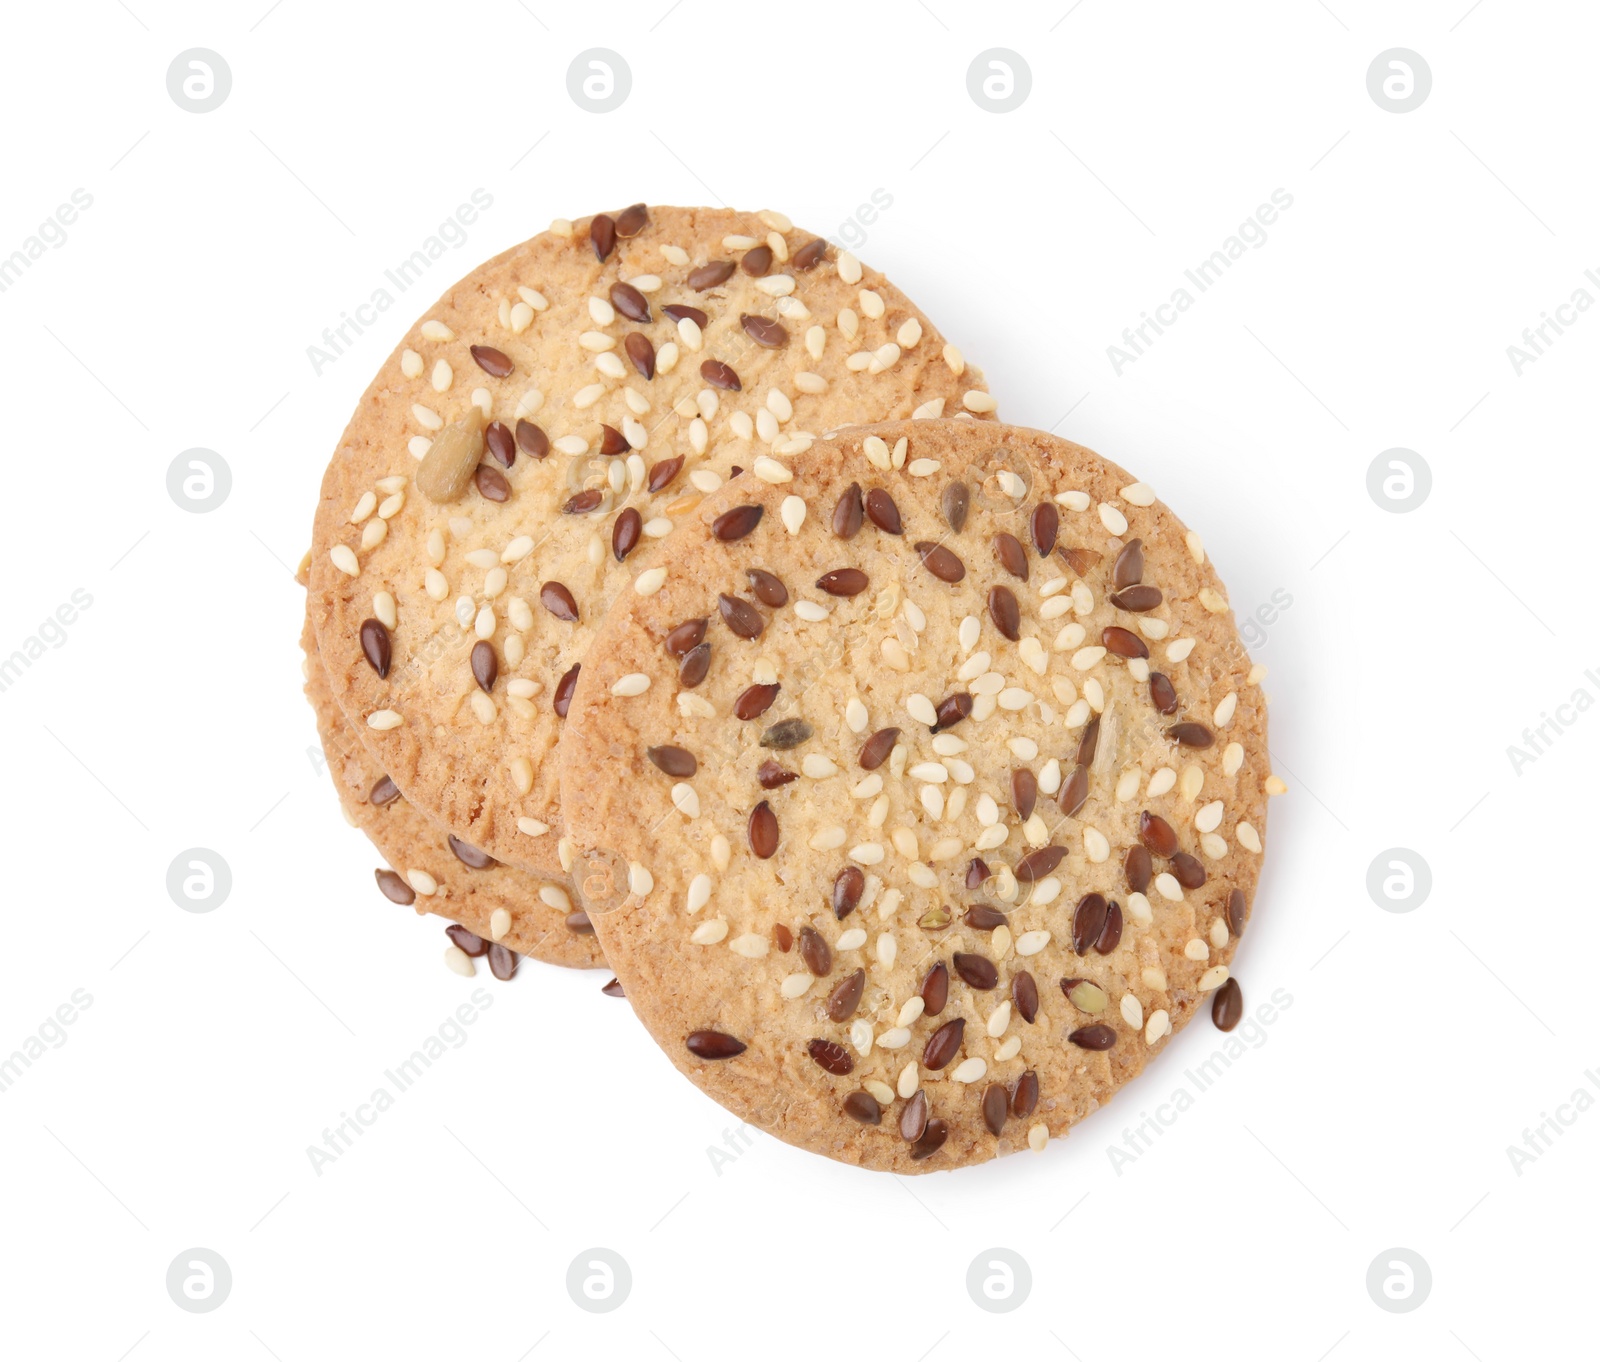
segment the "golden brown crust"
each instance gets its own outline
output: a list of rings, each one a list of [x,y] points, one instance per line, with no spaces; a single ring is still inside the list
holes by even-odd
[[[634,1009],[676,1066],[737,1115],[790,1142],[863,1167],[916,1173],[984,1160],[1066,1130],[1105,1102],[1165,1044],[1157,1012],[1176,1030],[1205,1002],[1235,948],[1226,913],[1232,893],[1254,896],[1269,774],[1265,703],[1212,567],[1180,521],[1131,477],[1084,448],[1033,431],[939,420],[858,428],[813,447],[784,486],[742,477],[702,504],[662,557],[668,579],[656,595],[619,600],[592,645],[563,738],[562,791],[580,890]],[[1203,887],[1130,895],[1123,863],[1146,811],[1165,819],[1207,876]],[[964,1018],[965,1038],[948,1066],[913,1073],[949,1136],[933,1156],[917,1161],[896,1129],[907,1104],[900,1076],[940,1025]],[[847,541],[831,529],[834,507],[850,483],[889,491],[905,524],[898,538],[867,522]],[[766,625],[757,639],[738,638],[720,619],[719,592],[754,600],[746,570],[759,565],[786,584],[787,606],[754,606]],[[1127,629],[1176,689],[1178,712],[1158,714],[1136,663],[1091,653],[1107,627]],[[1094,891],[1119,902],[1125,926],[1110,954],[1072,949],[1075,905]],[[990,1134],[979,1114],[985,1088],[1031,1071],[1040,1081],[1038,1109]],[[1161,604],[1140,613],[1109,604],[1112,565],[1132,538],[1144,540],[1143,583],[1161,589]],[[674,625],[708,615],[709,676],[687,692],[663,640]],[[1064,785],[1094,709],[1093,682],[1103,695],[1086,801],[1073,817],[1060,812],[1050,758]],[[994,694],[994,712],[958,721],[938,748],[914,694],[937,702],[959,690]],[[1049,887],[1018,885],[1010,870],[1039,841],[1065,849]],[[784,979],[806,982],[797,937],[808,927],[830,946],[831,966],[798,997],[784,996]],[[835,875],[852,865],[880,881],[842,921],[830,910]],[[948,1004],[938,1017],[903,1017],[935,961],[949,970]],[[1029,544],[1033,508],[1056,507],[1060,548],[1074,550],[1081,572]],[[877,1126],[857,1124],[840,1107],[867,1082],[894,1090]],[[964,560],[966,578],[950,586],[924,568],[916,542],[940,542]],[[857,755],[870,732],[897,726],[906,752],[868,773]],[[742,503],[764,507],[759,526],[734,543],[707,533],[719,515]],[[689,1052],[685,1037],[702,1029],[730,1035],[748,1048],[733,1058],[708,1060]],[[1036,1020],[994,1016],[1024,969],[1038,986]],[[750,685],[775,679],[781,687],[769,710],[750,722],[732,717],[733,701]],[[775,815],[779,845],[769,860],[754,855],[747,820],[762,799]],[[1013,808],[1010,771],[1021,766],[1037,778],[1036,826],[1025,828]],[[1019,602],[1019,641],[1004,638],[986,604],[991,586],[1007,587]],[[832,597],[812,586],[826,571],[860,567],[870,583],[858,596]],[[967,525],[955,534],[939,511],[942,488],[955,480],[971,488]],[[866,976],[854,1016],[832,1020],[825,1000],[858,967]],[[656,745],[678,746],[696,757],[696,774],[677,782],[646,755]],[[954,967],[957,951],[997,965],[997,988],[971,988]],[[759,745],[770,725],[801,718],[814,732],[792,750]],[[1025,546],[1026,583],[1001,566],[993,539],[1010,532]],[[1006,913],[1005,936],[966,924],[963,914],[980,901]],[[1205,750],[1177,745],[1167,732],[1181,722],[1202,723],[1216,740]],[[1094,1024],[1114,1028],[1111,1050],[1083,1049],[1066,1037]],[[997,877],[969,891],[964,874],[970,857],[983,857]],[[755,773],[769,759],[799,776],[764,790]],[[1080,990],[1081,1007],[1064,996],[1060,979],[1089,979],[1106,997]],[[782,503],[797,495],[806,505],[798,534],[784,526]],[[849,1076],[831,1075],[808,1052],[813,1039],[841,1047],[822,1056]],[[966,1060],[982,1061],[984,1075],[967,1084],[953,1077]],[[811,623],[796,614],[799,601],[818,602],[827,618]],[[904,467],[880,463],[905,439]],[[1157,854],[1154,873],[1172,875],[1176,864]]]
[[[445,293],[382,366],[343,435],[323,481],[310,569],[311,616],[334,697],[375,760],[419,808],[502,861],[548,875],[561,872],[554,750],[562,724],[552,705],[561,679],[579,662],[607,603],[652,563],[663,542],[653,532],[682,518],[696,488],[762,456],[787,459],[814,436],[851,420],[910,416],[919,408],[987,407],[982,383],[916,308],[881,276],[834,252],[804,271],[794,261],[811,234],[772,226],[781,218],[719,209],[652,208],[647,225],[599,260],[584,219],[566,237],[546,231],[481,266]],[[412,481],[432,424],[460,420],[480,389],[508,433],[522,416],[540,427],[552,450],[541,459],[520,446],[509,469],[485,457],[510,497],[496,502],[472,484],[457,502],[436,506]],[[359,635],[380,591],[397,602],[390,675],[380,677],[363,655]],[[716,287],[691,287],[691,272],[708,261],[744,262],[771,237],[787,256],[757,277],[740,268]],[[500,674],[487,693],[475,684],[469,658],[480,637],[495,649]],[[651,320],[631,322],[611,301],[615,284],[636,280]],[[646,527],[623,563],[612,552],[617,521],[631,507]],[[569,591],[579,618],[564,621],[541,605],[542,588],[554,581]],[[776,349],[755,341],[741,318],[781,324],[788,336]],[[649,339],[657,370],[647,381],[625,348],[634,335]],[[743,388],[719,390],[700,370],[713,359],[732,366]],[[660,491],[637,484],[669,459],[682,456],[685,465]],[[609,497],[591,514],[562,514],[562,507],[583,490]],[[666,305],[687,305],[708,314],[703,331],[665,314]],[[643,449],[602,455],[604,426]],[[500,358],[471,354],[484,343],[512,366],[502,378]],[[387,730],[368,726],[373,714],[396,716]],[[561,452],[564,438],[586,446],[584,454]]]

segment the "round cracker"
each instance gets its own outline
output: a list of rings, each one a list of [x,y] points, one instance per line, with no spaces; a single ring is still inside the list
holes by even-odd
[[[374,758],[418,808],[498,859],[545,875],[563,872],[554,751],[563,724],[556,703],[612,598],[640,584],[702,494],[742,467],[747,481],[788,476],[787,463],[816,436],[846,422],[991,409],[982,381],[915,306],[878,273],[770,213],[638,206],[634,211],[552,228],[479,267],[450,289],[410,331],[365,394],[323,478],[310,567],[310,610],[333,695]],[[476,401],[513,436],[524,419],[551,448],[541,459],[520,443],[508,469],[483,452],[491,498],[473,481],[455,501],[431,501],[417,460],[440,427],[470,418]],[[360,636],[381,591],[397,602],[386,676],[368,662]],[[487,690],[475,682],[471,652],[480,641],[492,647],[499,674]],[[641,533],[621,562],[613,550],[619,521],[637,514]],[[648,380],[626,348],[642,335],[654,355]],[[695,273],[721,261],[732,273],[716,284]],[[614,440],[643,447],[604,456],[607,426]],[[590,492],[604,495],[594,511],[568,514]],[[698,309],[705,323],[666,314],[667,306]],[[684,464],[654,492],[649,489],[676,457]],[[650,321],[629,320],[644,304]]]
[[[1057,1137],[1109,1100],[1207,1002],[1227,973],[1243,921],[1258,877],[1269,767],[1264,696],[1201,542],[1144,485],[1089,450],[1035,431],[945,421],[864,427],[815,444],[786,487],[735,483],[697,509],[667,549],[662,591],[621,601],[596,636],[563,742],[563,793],[578,882],[610,962],[641,1019],[676,1066],[737,1116],[789,1142],[862,1167],[910,1172],[966,1165]],[[668,633],[705,617],[710,669],[698,686],[683,687]],[[937,1149],[901,1137],[914,1088],[947,1132]],[[1112,576],[1134,538],[1143,541],[1139,586],[1158,588],[1159,604],[1112,589]],[[755,530],[731,542],[717,537],[718,518],[746,505],[764,508]],[[730,629],[721,598],[743,598],[763,627],[755,638]],[[789,603],[774,609],[751,597],[751,568],[781,580]],[[835,530],[854,485],[867,495],[868,517],[849,539]],[[1142,892],[1125,857],[1143,840],[1163,849]],[[929,976],[940,965],[949,978],[943,1010],[916,1016]],[[866,881],[860,901],[839,917],[834,886],[852,868]],[[757,718],[735,717],[748,687],[777,684],[776,696]],[[901,730],[880,766],[862,769],[870,734]],[[954,485],[967,488],[968,516],[958,532],[943,509]],[[1152,673],[1171,680],[1177,709],[1165,715],[1153,704]],[[778,514],[785,496],[803,498],[805,522],[791,535]],[[887,492],[904,533],[882,530],[870,510]],[[1081,756],[1086,794],[1071,810],[1059,806]],[[770,761],[798,778],[765,789],[759,772]],[[1115,901],[1123,925],[1086,938]],[[629,891],[629,866],[648,871],[649,893]],[[1032,1022],[1024,1019],[1027,974],[1038,997]],[[941,1065],[935,1033],[960,1037]],[[731,618],[749,634],[751,615],[733,606]],[[1037,802],[1024,821],[1028,779],[1030,771]]]

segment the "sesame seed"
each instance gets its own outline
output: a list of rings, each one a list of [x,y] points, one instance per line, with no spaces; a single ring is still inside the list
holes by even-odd
[[[987,1072],[987,1062],[980,1057],[973,1056],[967,1059],[950,1072],[950,1076],[953,1081],[965,1084],[975,1083],[983,1078]]]
[[[748,959],[760,959],[768,953],[768,942],[765,936],[753,933],[748,933],[735,938],[729,942],[729,947],[735,954]]]
[[[428,319],[421,324],[420,331],[424,338],[436,341],[449,341],[455,339],[455,333],[446,324],[434,319]]]
[[[1198,594],[1199,603],[1210,613],[1221,614],[1227,613],[1230,607],[1225,597],[1211,587],[1202,587]]]
[[[1263,783],[1263,792],[1270,796],[1278,796],[1287,792],[1287,786],[1277,775],[1269,775]]]
[[[625,698],[637,696],[644,693],[650,685],[650,677],[643,673],[629,673],[618,679],[611,688],[612,695]]]
[[[851,285],[858,284],[862,276],[862,268],[858,259],[850,251],[841,251],[837,257],[836,268],[839,278],[845,283]]]
[[[515,821],[519,831],[528,836],[533,837],[542,835],[549,830],[548,825],[539,820],[528,817],[520,817]]]
[[[1027,1138],[1030,1149],[1035,1152],[1039,1152],[1046,1148],[1050,1138],[1048,1127],[1042,1123],[1037,1123],[1029,1128]]]
[[[1143,1026],[1144,1018],[1143,1009],[1139,999],[1134,995],[1129,993],[1123,995],[1119,1005],[1119,1012],[1125,1022],[1131,1027],[1137,1030]]]
[[[1262,851],[1262,845],[1259,835],[1252,825],[1245,822],[1240,822],[1235,829],[1236,840],[1248,851],[1258,854]]]
[[[1027,957],[1037,954],[1042,951],[1051,939],[1051,934],[1048,930],[1041,929],[1024,932],[1016,938],[1015,947],[1018,956]],[[1056,887],[1059,891],[1059,880]]]
[[[412,888],[419,894],[426,896],[431,896],[437,893],[438,887],[436,879],[426,871],[419,869],[411,869],[406,872],[406,877]]]
[[[1201,792],[1204,782],[1204,770],[1196,764],[1191,764],[1185,767],[1180,780],[1179,793],[1184,800],[1192,803]]]
[[[646,570],[637,577],[634,584],[634,591],[641,596],[651,596],[661,589],[666,579],[667,571],[665,567],[658,566]]]
[[[1081,512],[1088,509],[1091,500],[1087,493],[1076,490],[1070,490],[1055,494],[1055,501],[1070,510],[1077,512]]]
[[[1210,992],[1220,987],[1229,978],[1229,970],[1227,966],[1219,964],[1210,968],[1203,973],[1198,984],[1199,991]]]
[[[1120,490],[1120,497],[1129,504],[1147,508],[1155,502],[1155,495],[1152,489],[1146,484],[1142,482],[1136,482]]]
[[[931,400],[918,406],[913,410],[912,417],[917,420],[938,419],[943,415],[944,399],[940,397]]]
[[[1219,800],[1214,800],[1201,807],[1196,814],[1194,821],[1196,829],[1204,833],[1214,831],[1220,824],[1224,810],[1223,802]]]
[[[780,507],[780,518],[789,534],[794,535],[798,533],[805,521],[807,509],[806,502],[796,494],[785,497]],[[760,474],[759,465],[761,461],[758,458],[758,477]],[[763,480],[772,481],[769,477]],[[782,465],[774,465],[781,469]]]
[[[697,924],[690,935],[691,942],[700,945],[711,945],[719,943],[728,935],[728,925],[725,919],[717,918]],[[742,955],[737,943],[732,943],[732,948]]]
[[[1197,937],[1189,939],[1184,948],[1186,958],[1200,963],[1209,959],[1209,948],[1204,940]]]
[[[896,1026],[885,1031],[877,1037],[876,1042],[879,1048],[891,1051],[901,1049],[910,1042],[912,1034],[910,1028],[903,1026]]]
[[[911,461],[907,469],[908,474],[917,477],[928,477],[939,471],[942,465],[939,460],[920,458]]]
[[[780,986],[780,992],[785,999],[793,1000],[802,996],[810,987],[814,977],[807,971],[790,974],[784,978]]]
[[[1118,536],[1124,535],[1128,529],[1128,523],[1125,517],[1117,508],[1107,503],[1101,503],[1098,508],[1099,517],[1102,523],[1111,534]]]
[[[493,722],[497,715],[497,708],[493,700],[486,694],[480,691],[474,691],[470,697],[470,704],[475,716],[481,724],[487,725]]]
[[[421,356],[409,347],[402,351],[401,358],[401,370],[405,377],[412,378],[420,377],[424,368],[424,362]]]
[[[1169,1033],[1170,1029],[1170,1019],[1168,1013],[1165,1009],[1159,1009],[1151,1013],[1145,1027],[1145,1037],[1147,1044],[1153,1044]]]
[[[998,404],[996,399],[990,394],[973,389],[964,393],[962,398],[963,404],[967,411],[977,414],[988,414],[996,410]]]
[[[847,834],[845,827],[835,825],[821,829],[812,836],[807,845],[813,850],[821,851],[836,849],[844,844]]]
[[[376,731],[388,731],[400,726],[404,721],[401,715],[390,709],[381,709],[369,714],[367,721],[367,726]]]
[[[473,977],[475,973],[475,963],[472,957],[468,956],[459,946],[452,944],[446,948],[443,954],[444,962],[450,970],[464,977]]]
[[[359,575],[360,569],[358,560],[353,550],[346,545],[340,544],[332,547],[329,554],[332,564],[341,572],[353,577]]]
[[[1086,826],[1083,830],[1083,841],[1086,858],[1092,863],[1104,863],[1110,855],[1110,845],[1104,834],[1094,827]]]
[[[519,756],[512,760],[509,767],[513,782],[519,793],[525,796],[531,793],[533,781],[533,770],[531,762],[526,756]]]

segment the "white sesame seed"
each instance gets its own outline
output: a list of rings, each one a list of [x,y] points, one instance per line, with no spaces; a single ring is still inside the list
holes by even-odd
[[[1102,646],[1095,645],[1079,649],[1073,655],[1071,662],[1075,670],[1084,671],[1090,670],[1104,659],[1107,650]]]
[[[424,870],[418,869],[411,869],[406,872],[406,879],[417,893],[426,896],[431,896],[437,893],[438,885],[434,876]]]
[[[661,589],[666,579],[667,571],[665,567],[658,566],[647,569],[636,578],[634,585],[635,592],[641,596],[651,596]]]
[[[1210,968],[1203,973],[1197,986],[1201,992],[1210,992],[1220,987],[1229,978],[1229,970],[1227,965],[1219,964]]]
[[[629,673],[618,679],[611,688],[611,695],[621,697],[633,697],[644,693],[650,685],[650,677],[643,673]]]
[[[1235,829],[1235,836],[1240,845],[1252,853],[1259,854],[1262,850],[1262,845],[1259,835],[1252,825],[1246,822],[1240,822]]]
[[[847,836],[846,828],[835,825],[818,830],[808,841],[808,845],[811,849],[820,851],[836,849],[844,844]]]
[[[1147,507],[1153,504],[1155,499],[1155,494],[1149,486],[1142,482],[1136,482],[1120,490],[1120,498],[1132,505]]]
[[[919,458],[911,461],[906,470],[911,476],[920,477],[928,477],[939,471],[942,465],[940,461],[927,458]]]
[[[1108,859],[1110,852],[1110,844],[1102,832],[1092,826],[1085,826],[1083,830],[1083,841],[1086,858],[1092,863],[1103,863]]]
[[[944,397],[938,397],[920,405],[913,410],[912,417],[918,420],[939,419],[943,414],[945,402]]]
[[[1165,1009],[1159,1009],[1151,1013],[1145,1027],[1145,1037],[1147,1044],[1153,1044],[1169,1033],[1170,1029],[1170,1019],[1168,1013]]]
[[[401,358],[401,371],[408,378],[418,378],[423,372],[424,362],[421,356],[414,350],[407,348],[402,351]]]
[[[1219,826],[1224,812],[1224,806],[1222,800],[1214,800],[1201,807],[1196,814],[1194,822],[1197,829],[1202,832],[1212,832]]]
[[[496,617],[493,608],[486,603],[477,611],[474,622],[474,631],[478,639],[486,640],[492,638],[496,627]]]
[[[780,986],[780,992],[785,999],[793,1000],[802,996],[810,987],[814,977],[807,972],[799,972],[788,975],[784,978]]]
[[[874,865],[879,864],[884,860],[885,854],[883,846],[876,842],[868,842],[853,847],[849,854],[857,863],[865,865]]]
[[[1228,853],[1229,848],[1227,842],[1219,835],[1215,833],[1202,834],[1200,841],[1202,852],[1210,859],[1219,860],[1225,857]]]
[[[455,339],[455,333],[446,324],[434,319],[428,319],[421,324],[420,331],[422,336],[427,339],[437,341],[449,341]]]
[[[1287,786],[1277,775],[1269,775],[1263,783],[1263,791],[1270,796],[1282,795],[1287,792]]]
[[[871,1023],[863,1018],[857,1018],[851,1025],[849,1034],[852,1045],[857,1049],[858,1053],[864,1056],[870,1053],[873,1045],[873,1036]]]
[[[346,545],[340,544],[332,547],[329,554],[330,559],[336,569],[345,574],[353,577],[359,575],[360,569],[358,560],[353,550]]]
[[[497,715],[497,708],[490,696],[478,690],[470,695],[470,705],[475,716],[481,724],[487,725],[493,722]]]
[[[458,946],[452,944],[446,948],[443,954],[444,962],[450,970],[464,977],[474,977],[476,967],[473,958],[469,956]]]
[[[367,721],[367,726],[376,731],[388,731],[400,726],[404,721],[401,715],[390,709],[381,709],[369,714]]]
[[[912,1033],[908,1026],[896,1026],[887,1030],[877,1037],[876,1043],[879,1048],[891,1051],[901,1049],[910,1042]]]
[[[797,495],[788,495],[780,505],[780,518],[789,534],[793,535],[798,534],[806,518],[807,506],[805,501]],[[783,468],[772,460],[768,460],[774,467]],[[763,478],[768,482],[776,479]],[[760,461],[758,458],[758,475]],[[784,469],[786,476],[789,470]]]
[[[1039,1152],[1046,1148],[1050,1139],[1049,1128],[1043,1123],[1036,1123],[1029,1128],[1027,1138],[1030,1151]]]
[[[1091,500],[1087,493],[1075,490],[1070,490],[1056,494],[1055,499],[1057,503],[1075,512],[1081,512],[1088,509]]]
[[[408,440],[407,447],[413,457],[419,459],[423,458],[431,447],[431,441],[423,436],[413,436]]]
[[[549,831],[548,825],[530,817],[520,817],[515,821],[519,831],[528,836],[539,836]]]
[[[862,269],[859,260],[850,251],[840,251],[836,261],[836,270],[840,279],[845,283],[851,285],[858,284],[862,276]]]
[[[963,394],[963,405],[967,411],[977,414],[989,414],[997,409],[997,400],[990,394],[976,390],[969,390]]]
[[[1153,887],[1166,900],[1176,902],[1183,901],[1183,890],[1176,878],[1171,873],[1163,872],[1154,878]]]
[[[794,474],[784,465],[764,454],[756,457],[751,469],[760,480],[769,484],[779,485],[791,481]]]
[[[987,1072],[987,1062],[980,1057],[973,1056],[965,1060],[951,1071],[950,1076],[953,1081],[965,1084],[975,1083],[982,1079]]]
[[[1039,953],[1047,946],[1051,939],[1051,933],[1043,928],[1025,932],[1016,938],[1015,945],[1016,953],[1022,957],[1029,957]]]
[[[1196,937],[1191,939],[1185,944],[1184,951],[1186,958],[1199,962],[1203,962],[1209,959],[1209,948],[1206,942],[1200,938]]]
[[[700,814],[700,803],[698,795],[694,789],[686,783],[678,782],[671,787],[671,798],[674,805],[681,813],[690,818],[698,818]]]
[[[1221,614],[1227,613],[1230,607],[1225,597],[1211,587],[1202,587],[1198,594],[1199,603],[1210,613]]]
[[[697,924],[690,935],[691,942],[700,945],[711,945],[719,943],[726,938],[729,929],[725,919],[717,918]],[[738,951],[737,941],[731,947]]]
[[[729,942],[729,948],[736,954],[744,958],[757,959],[764,957],[768,951],[768,943],[766,937],[753,933],[748,933],[735,938]]]

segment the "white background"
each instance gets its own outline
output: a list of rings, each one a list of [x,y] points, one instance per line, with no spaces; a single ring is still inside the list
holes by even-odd
[[[1486,0],[1267,0],[1254,4],[793,4],[243,3],[90,2],[7,8],[0,255],[20,246],[76,187],[94,203],[0,299],[8,506],[0,656],[82,587],[94,603],[0,698],[10,842],[0,983],[0,1057],[81,988],[94,1002],[1,1098],[0,1338],[13,1358],[712,1358],[875,1351],[886,1357],[1480,1358],[1594,1350],[1591,1227],[1600,1114],[1586,1112],[1519,1175],[1506,1152],[1600,1067],[1589,964],[1596,954],[1592,711],[1517,774],[1506,748],[1580,687],[1598,696],[1591,558],[1598,317],[1587,313],[1519,377],[1505,349],[1598,270],[1593,7]],[[1254,652],[1270,669],[1273,755],[1291,793],[1273,804],[1265,880],[1235,969],[1252,1004],[1284,988],[1293,1006],[1135,1162],[1112,1167],[1123,1129],[1173,1095],[1219,1040],[1202,1018],[1131,1089],[1044,1154],[912,1181],[856,1172],[752,1134],[714,1164],[733,1121],[676,1075],[594,976],[528,965],[510,986],[445,971],[442,928],[378,897],[371,849],[340,820],[299,686],[300,559],[323,465],[371,371],[447,280],[561,217],[646,201],[771,207],[836,238],[875,190],[893,198],[859,244],[986,371],[1005,418],[1062,432],[1134,469],[1204,535],[1241,615],[1281,590],[1293,599]],[[319,377],[305,352],[477,187],[494,197],[462,248]],[[305,1152],[478,986],[494,1003],[450,1054],[319,1177]],[[1105,351],[1279,187],[1294,197],[1268,235],[1119,378]],[[229,1262],[233,1293],[213,1314],[180,1312],[163,1285],[169,1262],[198,1245]],[[234,889],[212,914],[179,912],[164,887],[171,859],[197,845],[226,858]],[[969,1263],[997,1245],[1028,1261],[1033,1294],[1011,1314],[982,1313],[964,1289]],[[234,483],[220,510],[190,515],[167,496],[167,465],[194,445],[222,454]],[[1397,845],[1426,858],[1434,888],[1414,913],[1380,912],[1365,888],[1372,858]],[[568,62],[595,45],[623,54],[634,84],[620,110],[597,116],[568,97]],[[1367,1265],[1396,1245],[1428,1261],[1433,1292],[1413,1314],[1384,1313],[1366,1292]],[[615,1313],[584,1313],[566,1291],[568,1263],[595,1245],[627,1259],[633,1290]],[[164,81],[174,55],[199,45],[226,57],[232,94],[206,115],[177,108]],[[1393,515],[1367,495],[1367,465],[1397,445],[1426,459],[1434,489],[1420,510]],[[1434,86],[1414,113],[1387,113],[1367,93],[1368,64],[1396,45],[1424,55]],[[992,46],[1022,54],[1034,83],[1020,109],[996,115],[968,97],[967,66]]]

